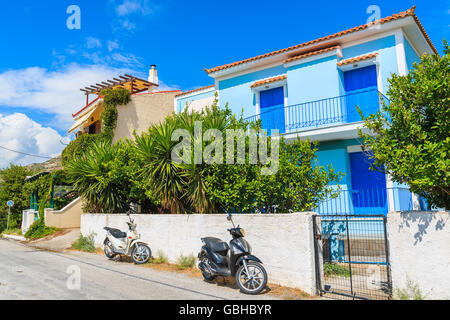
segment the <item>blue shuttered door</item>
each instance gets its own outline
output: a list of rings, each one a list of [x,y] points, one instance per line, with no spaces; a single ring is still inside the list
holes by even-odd
[[[385,174],[377,171],[373,171],[369,169],[373,162],[367,155],[362,152],[355,153],[350,153],[351,180],[352,182],[352,200],[355,214],[387,214],[387,204],[386,181]]]
[[[282,86],[277,88],[271,89],[260,92],[260,116],[262,124],[262,128],[267,130],[270,136],[270,129],[278,129],[281,133],[285,133],[285,121],[284,98],[284,91]]]
[[[344,72],[345,91],[346,97],[345,96],[346,102],[347,122],[354,122],[361,121],[361,118],[356,108],[357,104],[362,109],[365,116],[376,111],[378,107],[379,101],[377,90],[377,78],[376,65],[366,67]]]

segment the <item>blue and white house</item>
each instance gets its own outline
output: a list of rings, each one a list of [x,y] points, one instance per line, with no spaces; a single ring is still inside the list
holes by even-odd
[[[390,211],[420,209],[424,204],[418,196],[410,193],[407,186],[394,184],[386,174],[369,170],[371,160],[361,150],[361,142],[358,138],[358,128],[365,129],[356,108],[357,104],[366,115],[376,112],[380,107],[381,100],[389,101],[385,96],[388,86],[388,79],[393,74],[406,75],[413,64],[424,53],[433,54],[437,51],[416,15],[414,7],[406,11],[363,25],[291,47],[205,70],[214,80],[214,85],[180,94],[175,99],[175,111],[179,112],[186,107],[196,109],[210,105],[217,92],[220,106],[227,104],[237,114],[244,113],[244,117],[253,120],[261,119],[263,129],[278,129],[287,139],[308,138],[319,142],[318,159],[320,165],[332,165],[335,170],[345,173],[340,185],[342,192],[338,198],[323,203],[319,209],[320,214],[385,214]]]

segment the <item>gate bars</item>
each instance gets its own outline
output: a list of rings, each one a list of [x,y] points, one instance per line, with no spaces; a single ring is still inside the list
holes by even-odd
[[[326,294],[354,299],[390,299],[392,294],[392,288],[386,224],[386,217],[382,215],[318,215],[313,217],[313,222],[317,289],[321,295]]]

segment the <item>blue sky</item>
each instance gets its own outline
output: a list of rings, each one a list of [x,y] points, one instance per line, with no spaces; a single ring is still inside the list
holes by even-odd
[[[19,2],[3,0],[0,6],[0,25],[2,45],[0,52],[0,145],[26,152],[50,155],[56,155],[63,147],[59,141],[64,135],[71,122],[71,114],[82,106],[84,97],[78,88],[126,72],[146,78],[149,66],[156,63],[163,89],[190,89],[214,83],[202,69],[243,59],[310,40],[365,23],[368,17],[366,10],[369,5],[379,5],[382,17],[403,11],[415,5],[417,14],[438,50],[442,53],[442,38],[449,39],[450,11],[450,0],[440,1],[426,0],[406,1],[327,1],[284,1],[244,1],[106,0],[87,1],[83,0],[23,0]],[[74,4],[81,8],[81,30],[70,30],[66,27],[67,7]],[[0,168],[10,162],[23,164],[40,160],[29,157],[24,157],[2,150],[0,154]],[[46,140],[42,141],[34,138],[43,134]]]

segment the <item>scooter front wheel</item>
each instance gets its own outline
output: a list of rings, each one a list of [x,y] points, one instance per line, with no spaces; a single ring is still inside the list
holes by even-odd
[[[247,271],[243,264],[239,267],[236,273],[236,282],[242,293],[255,295],[260,293],[266,286],[268,278],[267,273],[264,267],[259,263],[252,261],[247,261]]]
[[[134,263],[137,264],[143,264],[148,262],[151,256],[151,251],[149,247],[147,245],[140,243],[141,244],[136,244],[133,248],[131,253],[131,257]]]

